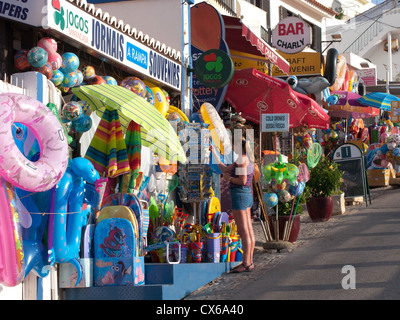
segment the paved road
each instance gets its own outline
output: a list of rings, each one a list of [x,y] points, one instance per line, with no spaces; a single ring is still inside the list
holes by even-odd
[[[291,252],[277,253],[269,253],[262,249],[262,245],[265,241],[259,223],[254,223],[257,242],[255,258],[256,269],[252,273],[232,274],[225,274],[211,283],[188,296],[185,300],[321,300],[336,299],[355,300],[372,299],[376,300],[393,299],[400,300],[400,189],[372,190],[372,205],[347,206],[345,215],[333,216],[328,222],[313,223],[306,213],[302,217],[299,238]],[[351,288],[346,290],[342,286],[342,281]],[[355,267],[349,270],[343,270],[343,266]],[[350,282],[355,278],[355,283]]]

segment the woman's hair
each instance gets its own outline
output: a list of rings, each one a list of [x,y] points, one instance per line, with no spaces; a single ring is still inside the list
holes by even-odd
[[[255,161],[254,154],[249,140],[244,137],[242,137],[241,146],[242,144],[242,153],[244,153],[248,156],[250,161],[253,162]]]

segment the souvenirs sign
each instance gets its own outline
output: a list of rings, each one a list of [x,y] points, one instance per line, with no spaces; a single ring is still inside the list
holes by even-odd
[[[309,45],[311,44],[311,29],[310,25],[303,20],[297,17],[287,17],[278,23],[278,24],[272,32],[272,42],[273,46],[282,52],[292,54],[300,52]]]

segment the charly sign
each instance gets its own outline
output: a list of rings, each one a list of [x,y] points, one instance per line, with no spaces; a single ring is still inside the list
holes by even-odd
[[[311,29],[310,25],[303,20],[299,18],[295,17],[288,17],[279,22],[279,23],[272,32],[272,42],[273,46],[282,52],[292,54],[300,52],[309,45],[311,44]]]
[[[100,20],[93,17],[88,13],[65,0],[48,0],[48,4],[47,27],[55,30],[95,51],[96,54],[111,59],[120,63],[129,68],[148,76],[152,79],[169,86],[177,90],[181,90],[181,74],[182,70],[181,65],[156,52],[122,33]]]
[[[202,53],[197,62],[195,68],[196,77],[204,86],[214,88],[218,88],[226,86],[232,78],[234,73],[234,65],[232,60],[228,54],[221,50],[214,49],[210,49]]]

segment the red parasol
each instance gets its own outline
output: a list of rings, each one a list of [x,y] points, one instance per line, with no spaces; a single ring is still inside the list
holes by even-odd
[[[241,112],[242,117],[258,124],[260,123],[260,113],[289,113],[289,127],[291,128],[303,125],[316,126],[324,126],[327,120],[329,125],[329,117],[316,102],[306,96],[301,95],[290,88],[289,84],[283,81],[265,74],[253,68],[236,70],[227,90],[225,98],[234,108],[237,112]],[[313,117],[316,113],[317,117]]]
[[[307,107],[307,111],[305,116],[302,121],[302,125],[307,126],[310,128],[321,129],[328,129],[330,125],[330,118],[328,114],[324,110],[315,100],[301,93],[295,92],[295,93],[303,106]]]

